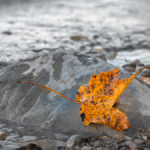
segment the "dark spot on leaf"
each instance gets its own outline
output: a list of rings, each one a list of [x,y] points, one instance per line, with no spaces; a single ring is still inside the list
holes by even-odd
[[[80,95],[80,93],[78,92],[75,94]]]
[[[96,78],[96,75],[93,75],[94,78]]]
[[[80,116],[82,120],[83,123],[85,117],[85,113],[81,113],[83,114],[80,114]]]
[[[103,102],[102,104],[104,106],[105,106]]]
[[[100,81],[103,82],[103,80],[104,79],[100,78]]]
[[[96,105],[97,103],[98,102],[91,101],[91,105],[92,104]]]
[[[88,91],[86,92],[90,94],[91,93],[89,89]]]
[[[95,85],[92,84],[91,87],[93,89],[95,89]]]
[[[119,123],[118,121],[117,121],[114,127],[114,129],[116,129]]]

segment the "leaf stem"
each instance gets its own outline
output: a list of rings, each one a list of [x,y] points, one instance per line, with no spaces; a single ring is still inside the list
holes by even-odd
[[[45,89],[51,91],[64,98],[76,104],[82,104],[82,102],[78,102],[73,100],[58,92],[52,89],[40,84],[28,81],[18,81],[18,83],[25,84],[35,85]]]

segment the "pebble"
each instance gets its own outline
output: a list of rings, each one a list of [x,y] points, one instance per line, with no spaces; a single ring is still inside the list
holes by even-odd
[[[150,77],[150,70],[146,69],[144,69],[141,74],[142,77]]]
[[[55,144],[55,145],[58,149],[63,148],[63,149],[67,148],[67,144],[66,143],[62,141],[57,141],[56,139]]]
[[[96,150],[104,150],[104,148],[103,147],[100,147],[96,148]]]
[[[71,36],[70,38],[75,41],[79,41],[84,39],[88,39],[87,38],[86,36],[78,35],[74,35],[76,36]]]
[[[0,140],[2,140],[2,141],[6,139],[6,133],[1,131],[0,132]]]
[[[6,141],[16,141],[18,139],[15,139],[19,137],[20,136],[13,134],[10,135],[6,137]]]
[[[150,85],[150,77],[141,77],[142,80],[149,85]]]
[[[5,124],[0,124],[0,128],[2,128],[6,126]]]
[[[77,144],[74,149],[76,150],[80,150],[81,149]]]
[[[80,149],[82,150],[92,150],[92,147],[90,146],[85,146]]]
[[[57,141],[53,141],[52,139],[44,139],[40,140],[32,141],[33,145],[34,144],[42,148],[42,150],[50,150],[53,149],[51,150],[56,149],[56,144],[55,146],[56,142]],[[29,144],[32,142],[24,142],[26,143],[20,143],[21,147],[25,147]]]
[[[142,138],[143,140],[147,140],[149,138],[147,136],[143,135]]]
[[[144,68],[149,69],[150,69],[150,64],[146,65],[145,64]]]
[[[41,148],[35,144],[31,143],[26,146],[21,147],[16,149],[17,150],[42,150],[42,148]]]
[[[98,48],[94,50],[96,51],[96,52],[101,54],[106,53],[106,51],[100,48]]]
[[[123,142],[119,145],[122,147],[126,147],[126,145],[129,149],[130,150],[137,150],[136,145],[136,144],[131,141],[127,141]]]
[[[3,150],[14,150],[20,147],[19,144],[13,142],[7,141],[0,141],[0,147],[1,145],[0,149]]]
[[[69,137],[69,136],[62,134],[57,133],[59,134],[54,134],[56,139],[62,141],[66,141]]]
[[[136,60],[134,61],[124,65],[123,66],[124,69],[129,72],[135,72],[137,66],[141,66],[141,62],[138,60]]]
[[[94,142],[94,147],[99,147],[101,143],[100,140]]]
[[[124,69],[129,72],[135,72],[135,67],[131,66],[123,66]]]
[[[12,32],[10,31],[3,31],[2,34],[8,35],[12,35]]]
[[[107,53],[107,59],[114,59],[116,57],[117,53],[114,51]]]
[[[132,141],[132,138],[128,136],[124,136],[125,140],[130,141]]]
[[[33,141],[37,139],[37,137],[33,136],[24,136],[20,138],[20,141],[23,142]]]
[[[74,135],[70,137],[67,141],[67,147],[69,148],[73,148],[75,145],[80,143],[80,142],[84,137],[80,135]]]
[[[100,54],[102,55],[96,56],[105,61],[108,59],[106,59],[106,55],[104,54]]]
[[[135,143],[139,145],[144,143],[142,139],[135,139],[134,142]]]
[[[115,134],[117,135],[114,135],[113,139],[114,137],[114,139],[123,140],[124,139],[124,135],[120,134]]]
[[[100,139],[107,139],[109,137],[107,136],[104,136],[100,137]]]

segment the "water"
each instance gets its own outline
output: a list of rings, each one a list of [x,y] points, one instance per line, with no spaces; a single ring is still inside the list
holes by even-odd
[[[124,51],[118,52],[116,58],[112,60],[108,60],[108,62],[116,66],[119,66],[120,67],[128,63],[132,62],[136,60],[140,60],[141,62],[142,63],[146,65],[146,64],[150,64],[150,50],[142,49],[141,50],[129,51]]]
[[[74,52],[86,51],[88,49],[93,50],[93,47],[87,46],[92,43],[94,46],[98,46],[104,49],[117,50],[127,49],[132,46],[136,49],[137,48],[150,48],[150,29],[149,25],[150,15],[149,11],[150,9],[150,1],[142,0],[144,1],[132,0],[134,1],[126,0],[103,0],[99,1],[95,0],[92,1],[88,0],[76,0],[76,3],[72,0],[42,1],[36,0],[22,1],[14,0],[12,1],[6,0],[0,2],[0,18],[1,16],[0,25],[0,62],[8,62],[10,63],[19,61],[21,59],[34,58],[37,54],[38,50],[43,50],[47,49],[49,50],[58,49],[59,51]],[[69,38],[73,35],[83,35],[88,36],[88,40],[80,42],[74,42]],[[93,35],[98,35],[99,39],[93,39]],[[80,47],[85,46],[84,50]],[[7,32],[8,30],[10,33],[9,35]]]

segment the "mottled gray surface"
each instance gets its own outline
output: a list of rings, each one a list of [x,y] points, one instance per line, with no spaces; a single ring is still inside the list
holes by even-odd
[[[115,67],[101,60],[99,56],[95,54],[94,50],[98,48],[107,50],[107,51],[150,49],[149,6],[149,1],[140,1],[136,0],[132,1],[126,0],[93,1],[85,0],[81,1],[77,0],[77,2],[64,0],[52,1],[40,1],[30,0],[26,1],[12,0],[0,1],[0,86],[0,118],[7,119],[43,127],[58,129],[64,132],[85,132],[101,134],[101,133],[114,134],[111,130],[105,127],[84,127],[79,116],[79,105],[76,105],[52,93],[50,93],[38,87],[27,85],[21,85],[17,84],[17,80],[27,80],[37,82],[48,86],[75,100],[75,95],[80,85],[87,85],[89,79],[93,73],[98,73],[116,68]],[[123,94],[120,99],[119,108],[128,114],[131,123],[131,127],[127,133],[131,134],[139,128],[148,128],[150,124],[150,103],[149,99],[150,95],[150,91],[148,88],[135,80]],[[77,42],[69,38],[74,35],[83,35],[88,37]]]

